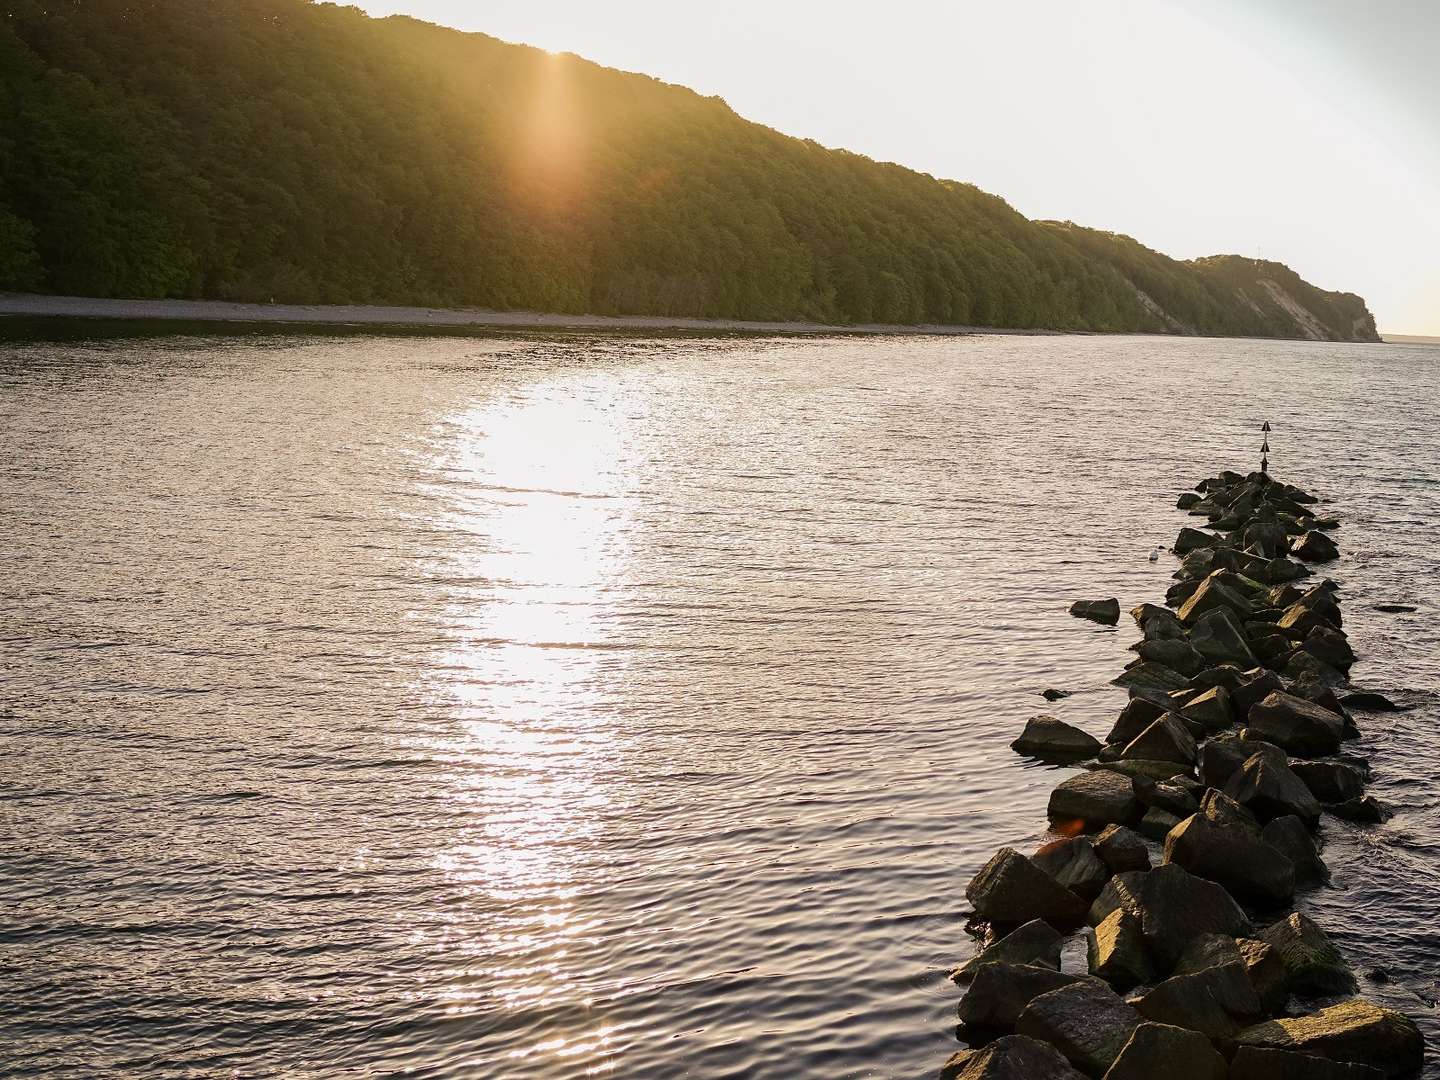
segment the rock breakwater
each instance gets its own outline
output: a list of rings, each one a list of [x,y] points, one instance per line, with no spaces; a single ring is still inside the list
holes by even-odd
[[[1002,848],[965,890],[986,947],[951,977],[966,989],[959,1007],[960,1035],[970,1046],[944,1064],[943,1080],[1010,1077],[1199,1080],[1405,1077],[1421,1069],[1425,1045],[1417,1026],[1404,1015],[1355,997],[1356,977],[1321,927],[1295,908],[1296,895],[1329,879],[1319,840],[1325,815],[1381,822],[1387,809],[1364,793],[1369,763],[1345,748],[1359,733],[1341,698],[1355,657],[1344,632],[1340,584],[1316,572],[1339,556],[1336,519],[1315,514],[1316,497],[1262,473],[1222,472],[1179,497],[1177,508],[1208,521],[1204,528],[1182,528],[1173,550],[1181,561],[1164,606],[1142,603],[1130,612],[1141,634],[1134,661],[1114,680],[1129,696],[1104,743],[1053,717],[1033,717],[1013,745],[1016,752],[1053,762],[1083,763],[1052,792],[1048,812],[1055,839],[1030,854]],[[1084,927],[1086,970],[1062,970],[1063,936]],[[1109,623],[1107,605],[1081,601],[1071,613]]]

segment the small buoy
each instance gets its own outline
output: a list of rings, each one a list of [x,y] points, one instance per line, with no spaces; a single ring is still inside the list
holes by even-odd
[[[1154,562],[1158,561],[1160,554],[1163,550],[1162,546],[1157,545],[1149,554],[1149,561]]]

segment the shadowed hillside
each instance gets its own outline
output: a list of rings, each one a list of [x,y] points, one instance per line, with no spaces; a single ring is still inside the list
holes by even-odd
[[[1162,332],[1378,340],[1362,299],[1313,288],[1284,266],[1225,256],[1179,263],[1121,236],[1024,218],[1002,200],[972,187],[783,135],[739,118],[723,101],[637,75],[404,18],[371,19],[356,10],[293,0],[12,0],[0,25],[0,288],[88,295],[334,303],[394,303],[622,314]]]

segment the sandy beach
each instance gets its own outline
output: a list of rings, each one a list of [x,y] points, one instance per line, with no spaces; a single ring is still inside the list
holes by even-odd
[[[211,301],[111,299],[0,293],[0,316],[53,317],[89,319],[400,326],[626,330],[675,330],[703,332],[824,335],[844,334],[911,335],[1049,334],[1055,331],[936,325],[831,325],[814,323],[633,316],[622,317],[476,309],[442,309],[404,306],[264,304]]]

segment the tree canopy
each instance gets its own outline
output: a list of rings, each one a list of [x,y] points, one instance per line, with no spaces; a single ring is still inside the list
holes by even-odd
[[[1377,339],[1361,298],[1314,289],[1282,265],[1229,257],[1179,263],[1121,236],[1028,219],[982,190],[788,136],[740,118],[721,100],[634,74],[401,17],[373,19],[352,8],[288,0],[11,0],[0,24],[0,288],[92,295],[329,303],[400,303],[578,312],[739,318]]]

